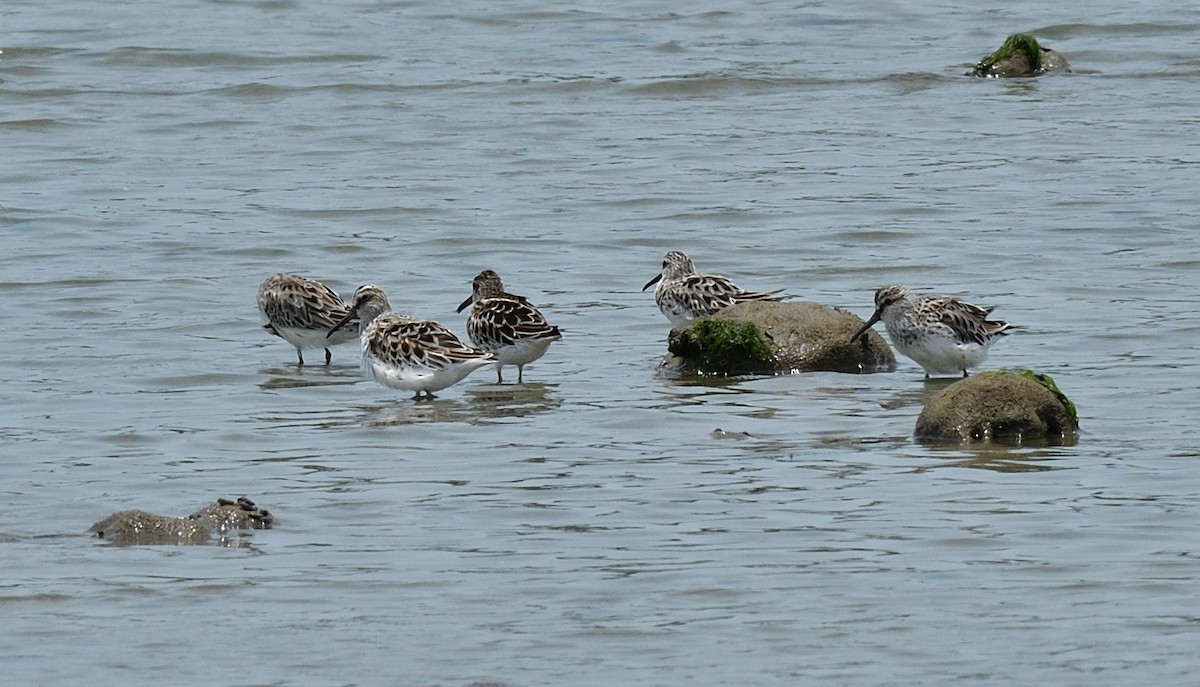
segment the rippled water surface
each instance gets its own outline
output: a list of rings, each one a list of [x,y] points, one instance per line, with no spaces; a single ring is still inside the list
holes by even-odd
[[[1098,2],[1077,10],[1019,1],[1002,10],[905,3],[602,3],[588,7],[422,2],[15,2],[1,9],[0,101],[4,410],[0,423],[0,665],[20,684],[417,685],[603,685],[1185,684],[1194,679],[1200,635],[1200,460],[1196,293],[1200,289],[1198,11],[1171,4]],[[1079,407],[1083,434],[1075,446],[972,449],[920,446],[910,436],[923,401],[940,388],[905,358],[890,375],[817,374],[698,383],[656,377],[668,325],[642,287],[669,248],[686,250],[704,270],[868,316],[873,289],[887,283],[970,297],[1021,328],[994,348],[986,367],[1048,372]],[[497,385],[487,369],[424,404],[360,380],[353,345],[335,348],[332,366],[295,367],[294,349],[260,330],[254,291],[268,273],[288,269],[326,280],[345,295],[367,280],[387,288],[396,307],[466,330],[454,309],[487,266],[540,306],[565,337],[516,384]],[[91,523],[124,508],[183,516],[218,497],[243,495],[272,510],[281,524],[226,546],[115,548],[83,534]],[[1067,55],[1076,73],[1026,81],[964,78],[972,63],[1021,29]]]

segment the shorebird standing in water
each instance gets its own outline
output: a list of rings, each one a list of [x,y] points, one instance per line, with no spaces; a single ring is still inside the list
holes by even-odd
[[[260,286],[257,300],[259,309],[268,320],[264,327],[271,334],[281,337],[297,349],[298,365],[304,365],[303,349],[324,348],[326,366],[331,362],[330,346],[347,342],[358,338],[354,329],[341,330],[335,336],[326,336],[332,326],[350,313],[350,308],[338,294],[323,283],[294,274],[278,273],[268,277]]]
[[[495,362],[495,357],[490,353],[472,348],[463,343],[449,330],[437,322],[418,319],[392,311],[389,301],[380,287],[369,284],[358,287],[353,298],[352,311],[328,330],[328,336],[332,337],[357,316],[362,349],[362,364],[365,375],[385,387],[413,391],[418,399],[424,394],[431,399],[434,392],[455,384],[474,371]]]
[[[468,335],[474,345],[496,356],[497,383],[502,382],[502,367],[515,364],[518,368],[518,382],[523,382],[523,366],[543,356],[551,343],[563,338],[557,327],[549,325],[542,313],[523,297],[507,293],[498,274],[491,270],[483,270],[474,279],[472,293],[458,308],[459,312],[471,305],[467,323]]]

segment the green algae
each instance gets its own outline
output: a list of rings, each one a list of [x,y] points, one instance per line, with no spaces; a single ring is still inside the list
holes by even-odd
[[[1023,33],[1011,34],[1000,47],[990,55],[982,59],[975,67],[972,73],[976,76],[985,76],[989,75],[993,67],[997,63],[1023,53],[1028,63],[1031,72],[1036,73],[1041,70],[1041,48],[1034,36]]]
[[[703,319],[686,328],[673,330],[669,342],[669,351],[688,361],[701,373],[729,375],[759,373],[772,369],[774,358],[773,349],[757,325],[747,322],[718,319]]]
[[[1028,369],[1018,373],[1019,376],[1027,378],[1040,384],[1054,394],[1063,405],[1068,415],[1074,429],[1078,430],[1079,424],[1076,406],[1068,398],[1057,386],[1053,380],[1049,375],[1037,373]]]

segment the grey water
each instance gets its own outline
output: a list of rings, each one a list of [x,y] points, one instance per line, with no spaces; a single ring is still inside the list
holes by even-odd
[[[1200,639],[1200,413],[1197,294],[1200,289],[1200,9],[1175,3],[1100,1],[1069,8],[1019,0],[989,10],[967,3],[513,3],[335,0],[105,2],[8,0],[0,10],[0,313],[0,486],[0,666],[14,685],[406,685],[1079,685],[1188,684],[1196,679]],[[895,373],[802,375],[700,382],[657,376],[669,325],[642,287],[671,248],[751,289],[785,288],[791,297],[870,314],[873,289],[893,282],[990,306],[1020,330],[994,346],[986,367],[1048,372],[1079,407],[1082,434],[1075,446],[927,447],[910,436],[924,399],[939,388],[903,357]],[[484,369],[425,404],[361,380],[353,345],[334,348],[332,365],[295,366],[295,350],[261,330],[254,294],[264,276],[287,269],[325,280],[346,296],[361,282],[380,283],[398,308],[466,330],[454,309],[484,267],[539,305],[565,336],[514,385]],[[184,516],[217,498],[248,496],[277,515],[279,527],[241,537],[240,546],[114,547],[84,534],[90,524],[124,508]],[[1072,61],[1072,75],[976,81],[963,73],[1015,31],[1029,31]]]

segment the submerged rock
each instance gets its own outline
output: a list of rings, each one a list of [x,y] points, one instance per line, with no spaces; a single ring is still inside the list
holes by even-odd
[[[947,387],[927,402],[916,423],[915,436],[921,441],[977,442],[996,441],[1017,443],[1030,440],[1074,443],[1078,427],[1074,405],[1062,394],[1049,376],[1026,372],[993,371],[966,378]]]
[[[158,515],[139,510],[120,511],[93,525],[88,531],[119,546],[162,544],[177,545],[204,544],[210,542],[214,533],[223,534],[233,530],[268,529],[274,525],[275,519],[270,512],[257,506],[249,498],[241,497],[235,501],[223,498],[186,517],[172,517]]]
[[[856,373],[895,370],[895,358],[888,346],[878,334],[872,331],[851,342],[851,337],[864,323],[859,317],[846,311],[814,303],[751,301],[726,308],[712,318],[699,320],[687,326],[673,329],[668,338],[669,355],[663,366],[679,371],[718,375],[779,374],[815,371],[830,371]]]
[[[1070,66],[1060,53],[1041,46],[1031,34],[1018,33],[1010,35],[1001,47],[977,63],[969,75],[980,77],[1029,77],[1051,72],[1070,72]]]
[[[188,516],[188,519],[207,523],[215,529],[222,531],[234,529],[269,529],[275,524],[275,518],[268,510],[260,508],[252,501],[245,497],[239,497],[236,501],[220,498],[215,502]]]
[[[92,525],[89,531],[99,537],[120,546],[146,544],[203,544],[209,541],[212,528],[201,522],[187,519],[162,516],[139,510],[128,510],[115,513],[107,518]]]

